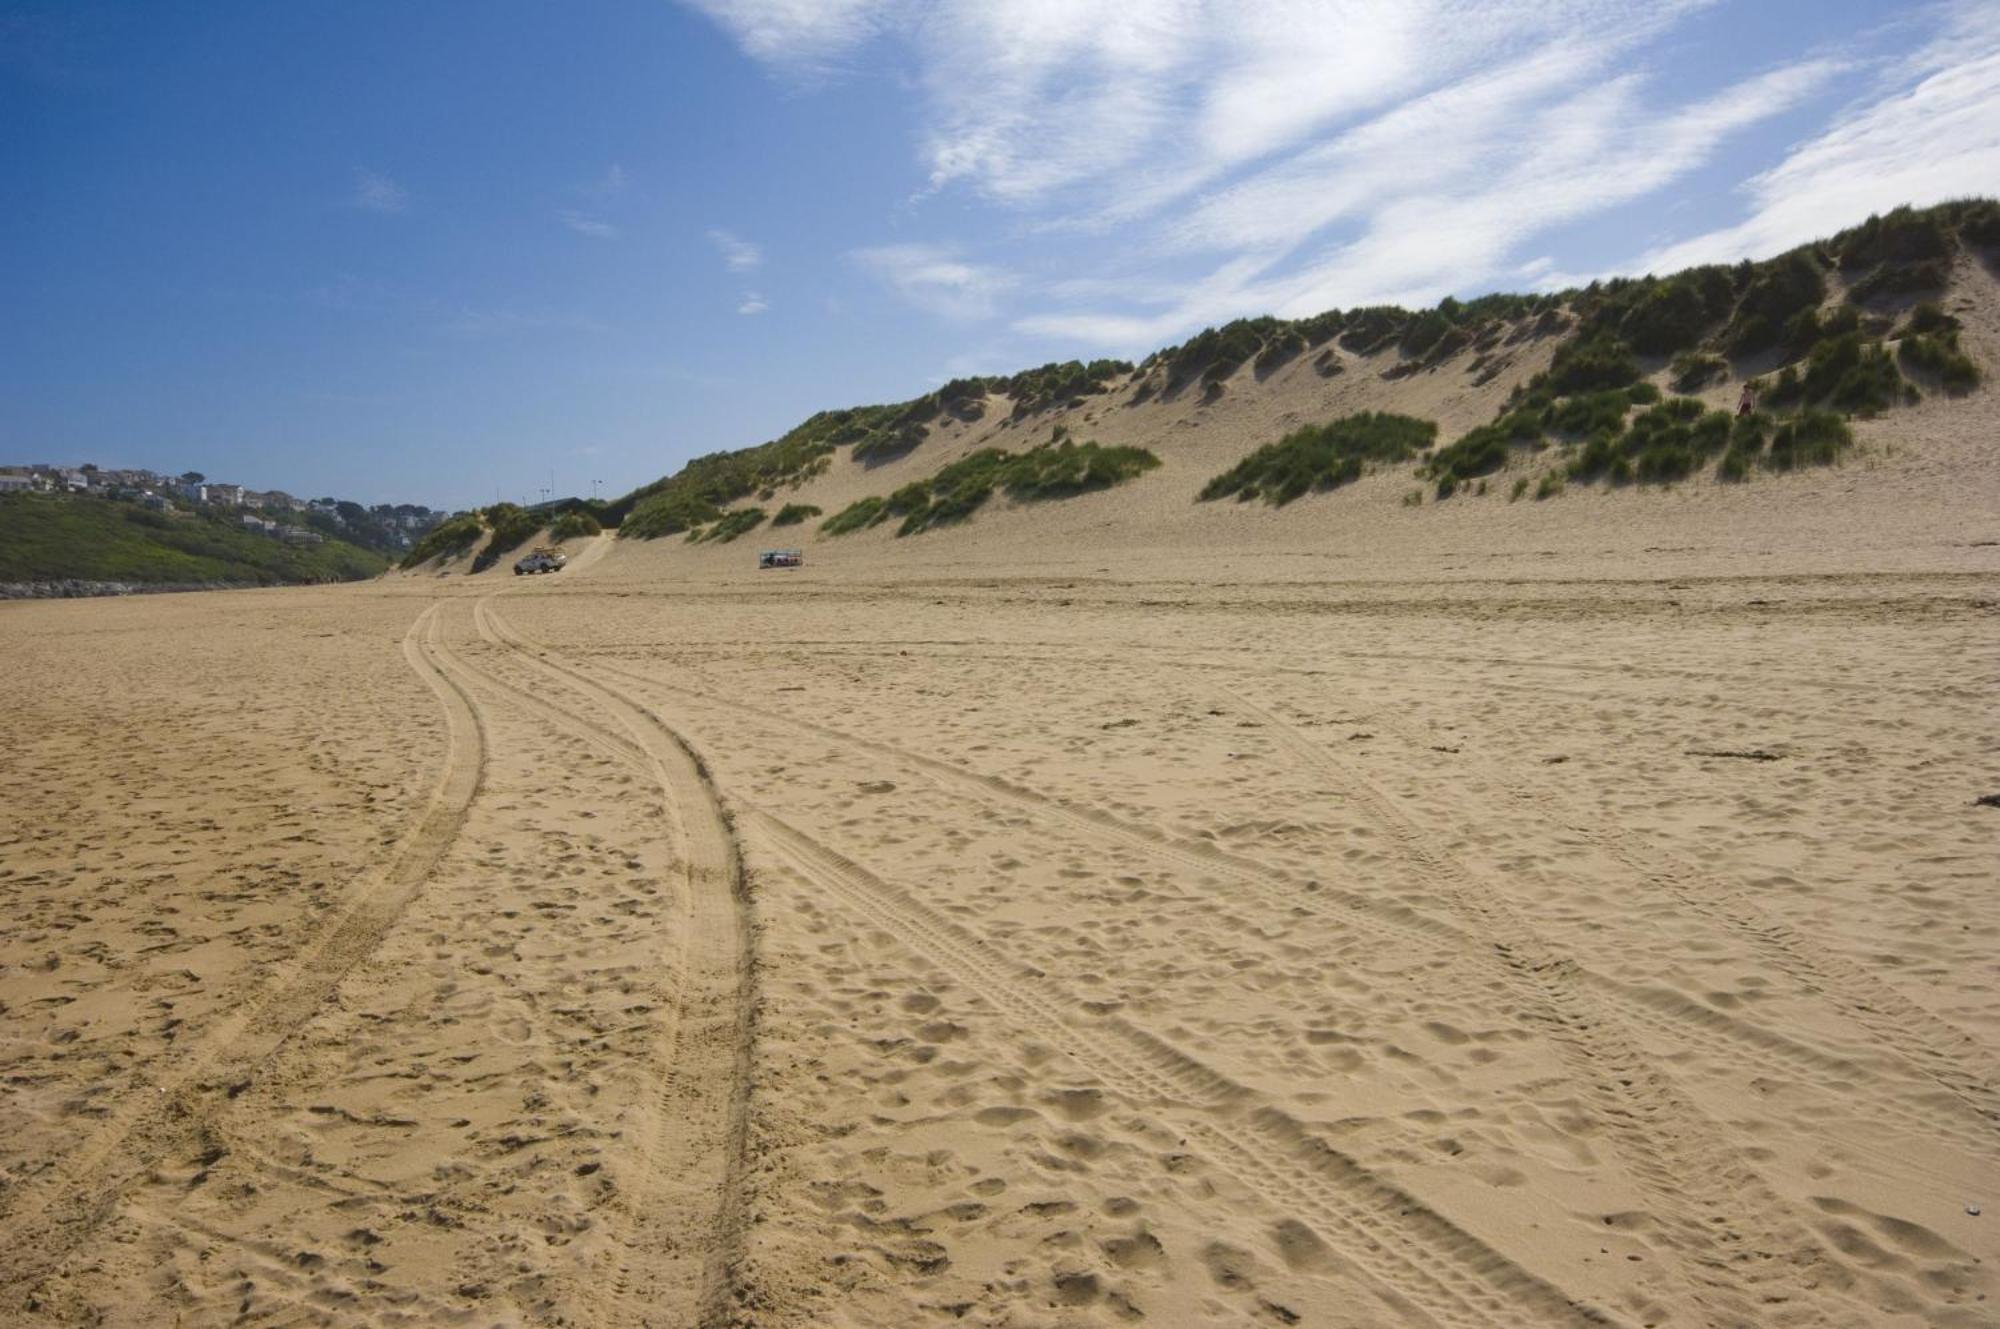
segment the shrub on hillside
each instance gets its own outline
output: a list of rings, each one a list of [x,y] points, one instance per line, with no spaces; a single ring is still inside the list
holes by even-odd
[[[542,517],[515,504],[502,502],[483,510],[481,515],[491,534],[487,544],[475,557],[471,570],[476,573],[494,565],[505,555],[525,543],[542,527]]]
[[[753,529],[764,521],[766,514],[763,508],[751,507],[727,512],[701,537],[705,541],[717,543],[728,543]]]
[[[1753,354],[1779,344],[1788,323],[1803,310],[1815,308],[1826,299],[1825,279],[1818,263],[1808,250],[1801,249],[1753,267],[1754,273],[1723,336],[1730,353],[1737,355]]]
[[[1865,341],[1859,332],[1848,332],[1814,344],[1798,382],[1797,401],[1808,406],[1822,406],[1849,413],[1872,414],[1885,410],[1902,398],[1905,383],[1889,353],[1878,343]],[[1772,405],[1789,404],[1783,394]]]
[[[1907,333],[1902,340],[1897,354],[1904,365],[1933,377],[1946,392],[1955,395],[1966,393],[1977,387],[1981,380],[1980,369],[1959,347],[1956,331],[1948,330],[1932,333]]]
[[[588,512],[580,509],[572,509],[559,515],[550,525],[550,538],[558,542],[598,535],[603,529],[598,520]]]
[[[837,536],[877,524],[886,517],[884,500],[877,496],[870,496],[856,501],[822,524],[820,529],[823,534]]]
[[[1728,364],[1721,356],[1704,352],[1683,352],[1674,356],[1670,366],[1671,386],[1677,393],[1693,393],[1728,376]]]
[[[999,476],[1008,497],[1025,502],[1063,498],[1118,485],[1160,466],[1158,457],[1146,449],[1129,446],[1106,447],[1093,442],[1075,443],[1066,438],[1031,450],[1012,461]]]
[[[1200,491],[1199,502],[1233,495],[1241,501],[1261,497],[1273,505],[1284,505],[1311,491],[1330,489],[1359,479],[1368,464],[1405,461],[1431,446],[1436,437],[1436,423],[1384,412],[1364,412],[1321,425],[1305,427],[1259,449],[1211,481]]]
[[[1546,375],[1537,375],[1536,383],[1555,395],[1570,395],[1624,387],[1638,381],[1642,374],[1628,347],[1615,336],[1600,334],[1566,342],[1557,352]]]
[[[1957,333],[1962,325],[1956,317],[1947,313],[1934,302],[1924,302],[1915,306],[1908,314],[1902,335],[1921,334]]]
[[[785,504],[771,521],[774,527],[790,526],[802,523],[810,518],[820,516],[823,510],[816,505],[804,504]]]
[[[1942,291],[1949,283],[1949,264],[1942,259],[1915,263],[1884,265],[1855,283],[1849,290],[1849,299],[1856,302],[1867,302],[1904,296],[1916,293]]]
[[[484,527],[476,514],[466,513],[443,522],[424,534],[402,559],[401,566],[406,569],[442,555],[455,556],[472,547],[484,533]]]
[[[1837,255],[1842,272],[1856,272],[1881,264],[1906,264],[1948,258],[1953,248],[1951,235],[1942,215],[1934,209],[1921,212],[1904,205],[1882,215],[1872,216],[1859,226],[1835,236],[1828,245]]]
[[[1802,414],[1779,425],[1773,433],[1764,463],[1770,469],[1783,472],[1810,466],[1832,465],[1852,444],[1851,430],[1838,414],[1822,410],[1807,410]]]

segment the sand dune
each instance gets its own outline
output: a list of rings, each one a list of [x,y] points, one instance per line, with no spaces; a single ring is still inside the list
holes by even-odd
[[[971,568],[826,566],[763,576],[599,541],[562,576],[6,607],[4,642],[24,703],[9,714],[4,869],[6,1319],[21,1323],[1976,1325],[1993,1321],[2000,1074],[1992,793],[1992,552],[1914,529],[1895,570],[1826,574],[1743,575],[1718,550],[1649,555],[1661,577],[1623,581],[1575,553],[1544,560],[1539,577],[1458,576],[1419,552],[1402,574],[1324,580],[1258,551],[1009,571],[974,541]]]
[[[1407,471],[1279,508],[1195,504],[1205,478],[1292,423],[1387,404],[1464,426],[1486,417],[1544,351],[1528,343],[1498,378],[1285,368],[1209,403],[1100,399],[1032,425],[1156,447],[1163,467],[1134,484],[1057,504],[991,506],[966,525],[900,541],[881,529],[837,540],[765,531],[728,545],[593,539],[555,577],[463,576],[469,558],[362,586],[0,606],[10,706],[0,713],[0,1323],[32,1325],[671,1325],[1979,1326],[1996,1323],[2000,1141],[2000,990],[1995,728],[2000,550],[1991,391],[1865,420],[1842,468],[1754,481],[1403,505]],[[995,415],[873,469],[843,459],[794,496],[829,509],[1028,431]],[[2000,364],[2000,304],[1982,270],[1958,288],[1967,345]],[[804,544],[803,570],[756,572],[761,543]]]

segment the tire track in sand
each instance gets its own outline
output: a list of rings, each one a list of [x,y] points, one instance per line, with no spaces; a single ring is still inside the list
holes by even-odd
[[[985,800],[1064,823],[1094,838],[1128,846],[1159,861],[1226,876],[1252,887],[1272,906],[1348,924],[1422,949],[1443,944],[1487,960],[1486,943],[1452,922],[1397,903],[1380,900],[1321,881],[1304,888],[1283,872],[1245,856],[1199,841],[1183,840],[1009,780],[815,722],[605,664],[602,669],[643,687],[654,687],[710,707],[877,754],[933,776]],[[1732,1056],[1755,1068],[1776,1060],[1797,1070],[1860,1080],[1907,1097],[1906,1090],[1892,1079],[1830,1052],[1658,990],[1637,985],[1579,966],[1576,974],[1631,1019],[1683,1045]],[[1916,1099],[1904,1103],[1878,1098],[1865,1104],[1847,1100],[1847,1106],[1911,1132],[1960,1147],[1986,1148],[1987,1138],[1938,1119],[1933,1104]],[[1853,1146],[1880,1153],[1876,1146],[1850,1141]],[[514,640],[527,641],[510,627]]]
[[[1836,954],[1770,914],[1746,894],[1655,846],[1638,847],[1628,832],[1578,822],[1548,796],[1505,777],[1492,762],[1473,759],[1520,809],[1597,847],[1649,887],[1750,941],[1775,967],[1803,989],[1817,995],[1965,1105],[1990,1130],[2000,1127],[2000,1066],[1983,1046],[1949,1021],[1912,1000],[1867,969]],[[1415,746],[1417,738],[1385,717],[1381,722]]]
[[[1605,1009],[1590,1000],[1578,964],[1552,950],[1499,892],[1477,878],[1366,778],[1275,713],[1231,691],[1219,694],[1263,723],[1279,741],[1336,784],[1338,793],[1365,811],[1390,837],[1403,860],[1490,944],[1496,967],[1556,1048],[1635,1182],[1645,1191],[1662,1222],[1663,1243],[1671,1249],[1706,1320],[1717,1325],[1752,1324],[1788,1296],[1782,1289],[1839,1279],[1841,1268],[1709,1120],[1651,1060]]]
[[[1285,1199],[1295,1211],[1314,1216],[1368,1275],[1385,1306],[1401,1318],[1456,1329],[1490,1325],[1603,1325],[1617,1322],[1512,1261],[1407,1192],[1384,1180],[1242,1086],[1124,1021],[1095,1022],[1112,1030],[1109,1037],[1087,1023],[1022,965],[992,958],[1001,952],[915,898],[766,813],[752,811],[747,820],[772,850],[809,879],[873,918],[959,976],[1004,1014],[1137,1100],[1173,1111],[1177,1126],[1219,1165],[1256,1193]],[[480,627],[490,640],[581,682],[581,676],[549,661],[484,604]],[[570,714],[568,721],[589,729],[592,723]]]
[[[807,880],[930,958],[1024,1031],[1032,1033],[1129,1098],[1160,1110],[1220,1168],[1279,1209],[1308,1217],[1365,1276],[1371,1291],[1398,1317],[1455,1329],[1500,1325],[1602,1326],[1618,1322],[1526,1269],[1414,1196],[1381,1177],[1248,1088],[1123,1019],[1089,1018],[1040,971],[1005,957],[1003,949],[774,816],[753,809],[746,819],[759,839]]]
[[[135,1087],[80,1147],[16,1190],[0,1240],[0,1295],[9,1301],[27,1294],[85,1241],[100,1222],[113,1213],[123,1190],[165,1158],[195,1155],[214,1141],[213,1125],[284,1041],[311,1020],[339,984],[389,933],[457,836],[483,781],[487,747],[484,730],[470,697],[438,664],[440,603],[420,612],[401,643],[405,659],[443,704],[449,740],[440,777],[426,805],[378,866],[358,877],[340,908],[320,925],[276,975],[178,1062],[183,1069],[157,1083]]]
[[[627,1255],[614,1272],[603,1313],[615,1323],[650,1325],[682,1304],[691,1314],[667,1321],[707,1327],[727,1324],[735,1314],[747,1215],[746,1183],[750,1075],[756,1001],[753,922],[737,842],[712,777],[692,747],[643,703],[545,652],[510,640],[483,598],[472,610],[480,633],[545,676],[593,698],[617,718],[662,791],[682,849],[686,907],[679,968],[682,980],[674,1017],[663,1030],[657,1055],[664,1072],[641,1165],[648,1184],[626,1205]],[[587,741],[594,726],[546,703],[542,709],[567,718]]]

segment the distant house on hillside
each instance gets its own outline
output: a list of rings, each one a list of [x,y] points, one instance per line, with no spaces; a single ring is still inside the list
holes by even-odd
[[[175,511],[174,505],[165,497],[157,493],[148,491],[140,495],[137,501],[142,506],[155,511],[170,513]]]
[[[212,504],[231,507],[242,506],[244,502],[245,491],[241,485],[222,483],[212,483],[207,486],[207,501]]]
[[[36,487],[34,477],[28,475],[11,473],[0,473],[0,493],[23,492]]]
[[[273,536],[277,535],[279,527],[277,522],[257,515],[253,513],[243,513],[240,518],[242,525],[247,529],[254,530],[260,533]]]
[[[316,545],[324,542],[325,537],[319,532],[306,528],[294,526],[279,527],[279,535],[287,543],[299,545]]]

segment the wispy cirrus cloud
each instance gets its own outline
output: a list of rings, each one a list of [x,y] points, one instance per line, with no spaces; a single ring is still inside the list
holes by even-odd
[[[1892,69],[1876,93],[1852,105],[1820,133],[1794,146],[1778,164],[1752,177],[1741,187],[1751,211],[1742,222],[1648,251],[1640,261],[1647,270],[1661,271],[1779,252],[1824,235],[1830,227],[1903,204],[1921,206],[1971,194],[2000,193],[2000,9],[1969,4],[1953,11],[1944,33]]]
[[[750,272],[761,266],[763,259],[762,250],[755,244],[745,240],[718,226],[707,231],[707,237],[722,256],[725,267],[732,272]]]
[[[1646,255],[1652,267],[1804,238],[1905,196],[1995,189],[2000,100],[1977,34],[2000,21],[1990,3],[1905,10],[1894,41],[1873,29],[1822,49],[1814,33],[1746,68],[1735,49],[1714,60],[1700,44],[1726,40],[1710,0],[1195,0],[861,0],[826,7],[799,0],[691,0],[783,79],[877,59],[910,70],[921,94],[914,134],[922,195],[943,192],[993,211],[983,244],[890,245],[853,255],[914,305],[953,319],[995,318],[1009,304],[1017,332],[1135,350],[1250,312],[1293,314],[1378,301],[1420,303],[1501,280],[1538,279],[1574,261],[1524,271],[1547,236],[1700,179],[1749,135],[1812,106],[1822,115],[1850,82],[1872,89],[1859,104],[1748,187],[1757,213],[1740,227]],[[1950,28],[1930,63],[1894,60],[1882,53],[1920,26]],[[1009,277],[1008,246],[1036,245],[1037,285]],[[1066,275],[1048,242],[1075,234],[1081,260]],[[1119,237],[1111,258],[1089,244],[1093,232]]]
[[[764,313],[769,309],[769,304],[759,292],[747,292],[737,307],[738,315],[752,316]]]
[[[951,247],[927,244],[902,244],[853,250],[849,257],[915,307],[952,320],[972,320],[990,316],[996,309],[999,298],[1017,284],[1014,276],[998,268],[967,262]]]
[[[595,239],[606,240],[618,238],[621,233],[617,226],[574,210],[562,210],[557,215],[564,225],[574,232]]]
[[[353,207],[381,214],[397,214],[406,210],[409,201],[407,191],[393,179],[381,173],[363,168],[357,168],[354,173],[354,185],[348,201]]]
[[[751,56],[786,68],[793,73],[819,72],[876,33],[880,24],[902,6],[882,0],[686,0],[691,5],[724,26]]]

